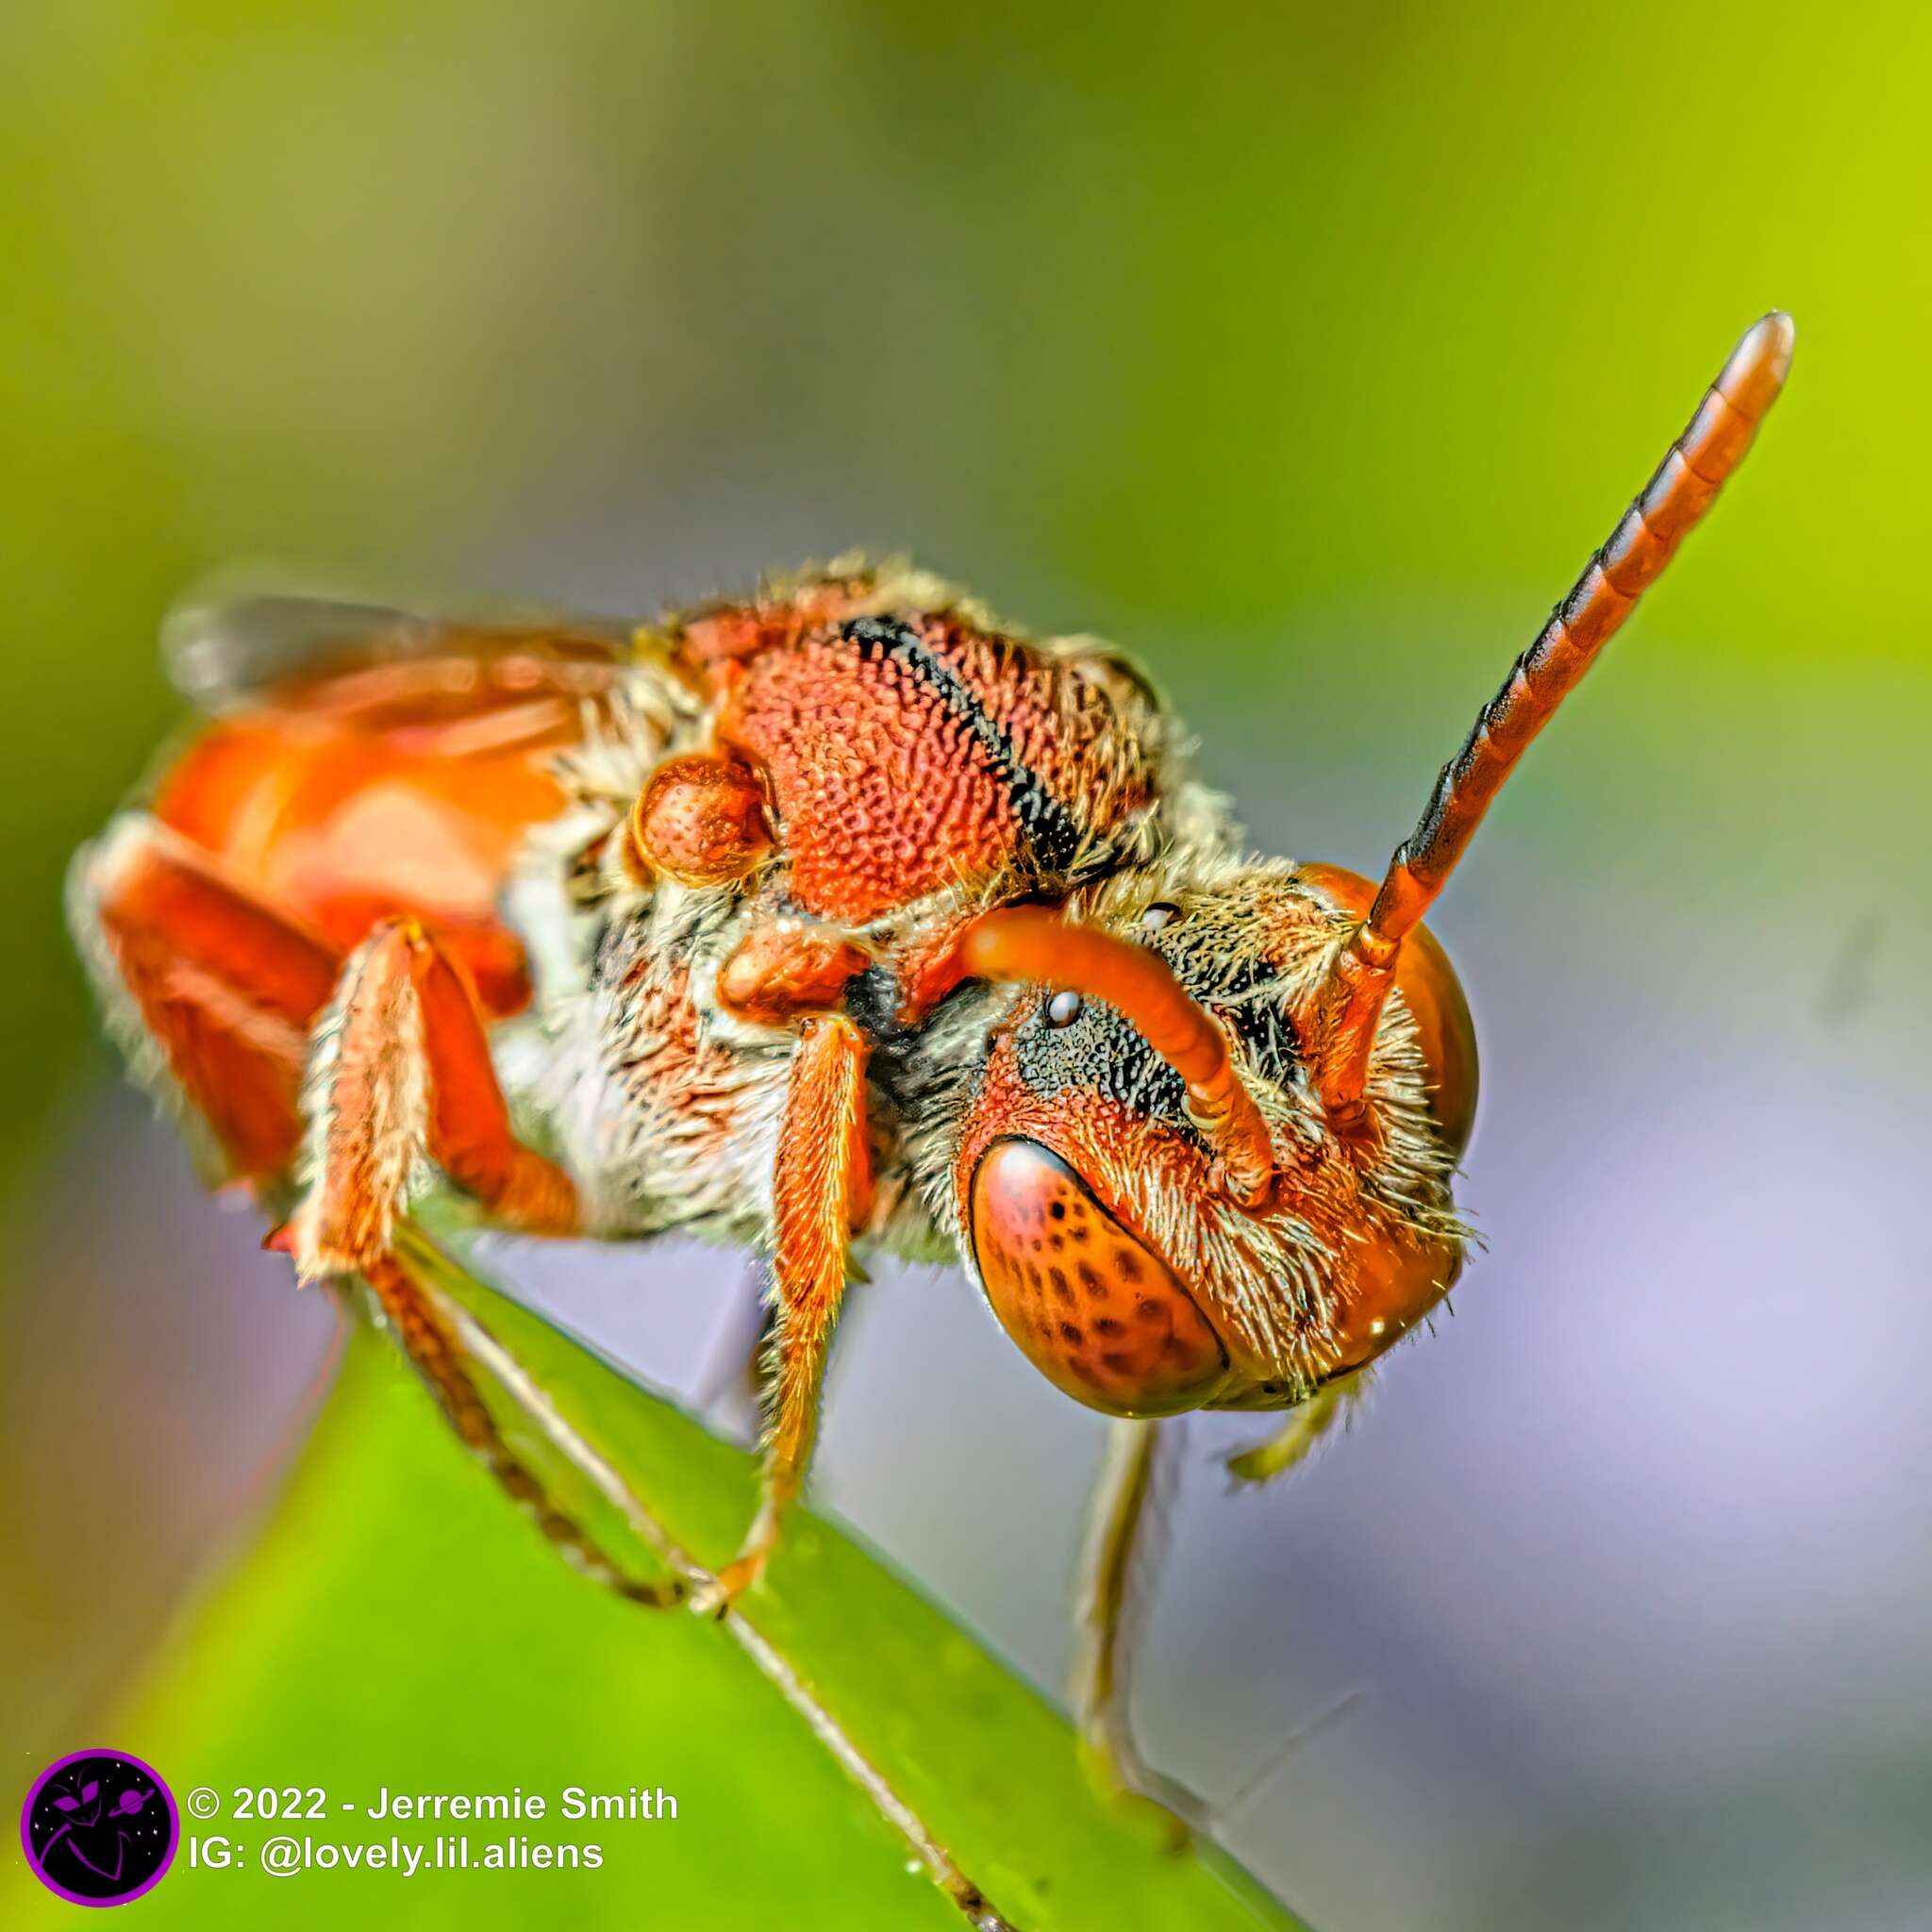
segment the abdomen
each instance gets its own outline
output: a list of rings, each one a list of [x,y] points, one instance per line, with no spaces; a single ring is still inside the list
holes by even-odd
[[[353,669],[306,681],[297,691],[240,708],[207,725],[164,774],[151,807],[157,819],[219,858],[234,879],[343,953],[387,915],[411,913],[435,929],[471,975],[491,1018],[516,1012],[530,997],[522,947],[496,909],[507,874],[526,831],[561,811],[567,799],[547,767],[557,753],[582,739],[579,707],[555,692],[501,688],[472,659]]]

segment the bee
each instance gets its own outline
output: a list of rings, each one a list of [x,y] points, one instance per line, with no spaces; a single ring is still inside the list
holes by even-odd
[[[172,674],[205,718],[165,759],[146,797],[77,855],[69,885],[72,928],[135,1074],[167,1101],[218,1181],[253,1191],[301,1280],[359,1277],[455,1424],[558,1541],[635,1595],[509,1455],[399,1237],[412,1199],[440,1179],[506,1229],[623,1241],[678,1228],[768,1256],[773,1316],[761,1506],[740,1548],[698,1594],[714,1610],[755,1583],[808,1469],[827,1353],[845,1287],[867,1250],[958,1262],[1020,1350],[1063,1393],[1121,1422],[1095,1522],[1079,1700],[1086,1737],[1122,1783],[1149,1786],[1124,1718],[1123,1582],[1142,1524],[1158,1419],[1198,1408],[1281,1412],[1280,1431],[1233,1462],[1257,1481],[1291,1469],[1457,1279],[1469,1239],[1452,1197],[1478,1092],[1475,1038],[1456,973],[1422,921],[1520,758],[1708,508],[1786,380],[1793,329],[1775,312],[1749,330],[1652,477],[1479,716],[1378,883],[1337,866],[1251,858],[1223,801],[1190,774],[1179,726],[1143,676],[1091,639],[1033,641],[958,591],[907,566],[845,562],[641,625],[544,618],[466,622],[264,594],[185,609],[167,629]]]

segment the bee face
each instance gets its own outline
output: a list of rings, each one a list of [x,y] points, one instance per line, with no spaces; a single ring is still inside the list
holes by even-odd
[[[1269,866],[1229,871],[1189,887],[1101,891],[1077,915],[1158,954],[1181,987],[1218,1020],[1274,1148],[1277,1178],[1264,1202],[1248,1207],[1228,1198],[1211,1147],[1191,1115],[1187,1083],[1127,1014],[1104,998],[1067,989],[1031,988],[994,1040],[954,1163],[957,1210],[990,1305],[1027,1357],[1068,1394],[1106,1412],[1150,1417],[1199,1407],[1281,1407],[1376,1356],[1417,1322],[1452,1280],[1461,1254],[1447,1187],[1457,1150],[1473,1096],[1466,1012],[1441,954],[1429,955],[1430,985],[1391,1004],[1374,1065],[1379,1136],[1356,1143],[1330,1127],[1302,1059],[1301,1027],[1349,923],[1341,876]]]

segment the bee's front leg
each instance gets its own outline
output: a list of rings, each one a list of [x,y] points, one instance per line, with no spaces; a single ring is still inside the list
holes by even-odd
[[[774,1190],[774,1358],[760,1509],[738,1556],[718,1572],[713,1589],[693,1599],[693,1607],[717,1611],[758,1578],[778,1537],[785,1510],[802,1489],[816,1434],[818,1407],[826,1356],[848,1275],[850,1233],[866,1219],[871,1197],[871,1163],[866,1136],[865,1043],[858,1028],[841,1016],[823,1015],[804,1021],[780,1129]]]

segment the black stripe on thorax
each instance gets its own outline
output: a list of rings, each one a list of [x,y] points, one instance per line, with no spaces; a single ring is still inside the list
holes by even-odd
[[[1019,756],[1007,731],[987,711],[978,697],[948,660],[935,651],[908,625],[894,618],[864,617],[846,622],[841,634],[871,659],[891,658],[906,667],[973,735],[986,754],[993,775],[1003,786],[1022,830],[1028,854],[1044,874],[1065,874],[1072,866],[1081,844],[1081,832],[1071,814]]]

